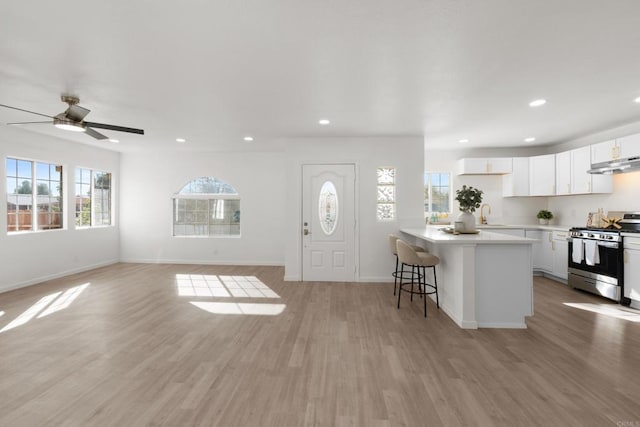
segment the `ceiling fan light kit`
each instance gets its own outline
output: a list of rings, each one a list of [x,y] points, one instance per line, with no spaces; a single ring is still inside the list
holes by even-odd
[[[63,130],[77,132],[84,132],[88,135],[96,139],[101,140],[110,139],[93,128],[105,129],[113,131],[124,132],[144,135],[144,130],[140,129],[120,126],[93,122],[84,121],[84,119],[91,111],[78,105],[80,99],[76,96],[62,94],[61,100],[68,104],[68,108],[62,113],[55,116],[51,116],[20,108],[2,104],[0,106],[11,109],[25,112],[46,117],[53,119],[53,121],[41,122],[26,122],[6,123],[9,125],[23,125],[37,123],[53,123],[55,127]]]
[[[54,117],[54,123],[53,121],[55,127],[63,130],[77,132],[85,132],[87,128],[81,124],[83,123],[74,122],[70,120],[65,119],[56,117]]]

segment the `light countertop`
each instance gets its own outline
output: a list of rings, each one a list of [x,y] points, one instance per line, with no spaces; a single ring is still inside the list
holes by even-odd
[[[487,229],[482,230],[477,234],[457,234],[457,235],[446,233],[442,231],[443,226],[426,226],[422,228],[412,228],[400,229],[401,232],[414,237],[425,240],[432,243],[443,244],[533,244],[539,240],[534,239],[508,235],[490,231]]]

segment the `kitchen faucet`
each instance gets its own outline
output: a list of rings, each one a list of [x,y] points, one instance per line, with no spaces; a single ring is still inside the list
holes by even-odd
[[[484,217],[483,210],[485,206],[488,208],[488,214],[491,214],[491,208],[489,204],[482,204],[480,208],[480,220],[481,224],[487,224],[487,219],[485,215]]]

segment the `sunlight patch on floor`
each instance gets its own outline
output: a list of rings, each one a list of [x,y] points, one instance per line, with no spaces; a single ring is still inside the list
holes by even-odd
[[[12,321],[0,330],[0,333],[10,330],[27,323],[35,317],[40,318],[61,310],[67,308],[90,283],[85,284],[71,288],[48,295],[42,298]]]
[[[175,279],[177,290],[179,296],[200,297],[214,297],[263,298],[280,298],[280,296],[272,290],[255,276],[224,276],[193,274],[176,274]]]
[[[286,306],[285,304],[269,304],[261,303],[257,304],[245,303],[217,302],[210,302],[190,301],[191,304],[203,310],[213,314],[255,315],[262,315],[273,316],[281,314],[284,310]]]
[[[42,312],[36,318],[41,318],[61,310],[65,309],[70,306],[73,301],[89,286],[89,283],[85,283],[85,284],[71,288],[67,290],[48,307]]]
[[[581,303],[569,303],[565,302],[564,305],[575,308],[597,313],[608,316],[633,322],[640,322],[640,311],[635,310],[617,305],[607,304]]]

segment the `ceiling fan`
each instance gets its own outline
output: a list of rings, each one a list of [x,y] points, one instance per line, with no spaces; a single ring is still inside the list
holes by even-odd
[[[52,123],[58,128],[65,130],[79,132],[83,132],[99,140],[109,139],[108,137],[98,132],[94,128],[144,135],[144,130],[140,129],[86,121],[84,119],[91,111],[78,105],[79,101],[78,97],[70,95],[62,95],[60,100],[68,104],[68,108],[63,112],[54,116],[40,113],[2,104],[0,106],[7,108],[47,117],[54,120],[52,121],[28,122],[21,122],[7,123],[7,125],[20,125],[38,123]]]

